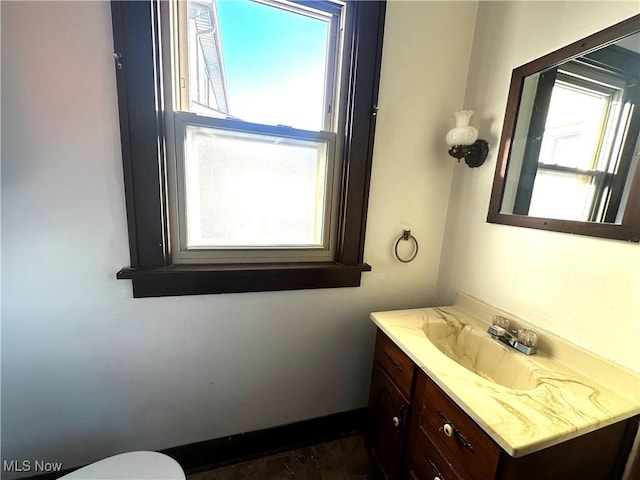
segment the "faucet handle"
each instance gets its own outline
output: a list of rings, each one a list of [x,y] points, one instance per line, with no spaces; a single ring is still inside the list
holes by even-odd
[[[528,347],[537,347],[537,333],[531,330],[525,329],[520,329],[517,333],[517,338],[518,342]]]
[[[510,320],[507,318],[503,316],[499,315],[495,315],[492,321],[492,325],[495,325],[500,327],[508,331],[509,329],[510,324]]]

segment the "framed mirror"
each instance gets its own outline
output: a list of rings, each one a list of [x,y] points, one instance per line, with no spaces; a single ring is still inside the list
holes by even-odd
[[[519,67],[513,70],[487,221],[502,224],[638,242],[640,238],[640,49],[640,14]]]

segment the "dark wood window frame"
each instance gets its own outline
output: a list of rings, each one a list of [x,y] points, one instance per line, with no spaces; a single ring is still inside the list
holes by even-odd
[[[318,263],[217,264],[178,265],[171,262],[170,239],[167,200],[161,73],[159,0],[126,1],[111,1],[126,204],[131,266],[121,269],[116,278],[132,280],[134,297],[145,297],[346,287],[359,287],[362,273],[372,268],[363,261],[365,230],[376,116],[384,21],[386,1],[353,1],[347,17],[351,54],[349,60],[348,91],[336,255],[334,261]]]

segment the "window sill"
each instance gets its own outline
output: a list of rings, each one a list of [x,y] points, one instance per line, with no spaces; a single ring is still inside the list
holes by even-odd
[[[160,268],[124,268],[117,273],[117,279],[131,279],[133,284],[133,294],[135,298],[207,294],[271,291],[325,288],[356,287],[360,285],[362,271],[371,271],[371,266],[364,263],[349,265],[334,263],[286,263],[284,264],[231,264],[201,265],[176,265]]]

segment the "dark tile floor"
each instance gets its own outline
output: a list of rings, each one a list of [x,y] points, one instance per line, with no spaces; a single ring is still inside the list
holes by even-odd
[[[187,476],[187,480],[284,480],[288,479],[303,480],[372,480],[372,471],[369,459],[364,447],[364,442],[361,434],[349,437],[298,449],[198,473]]]

